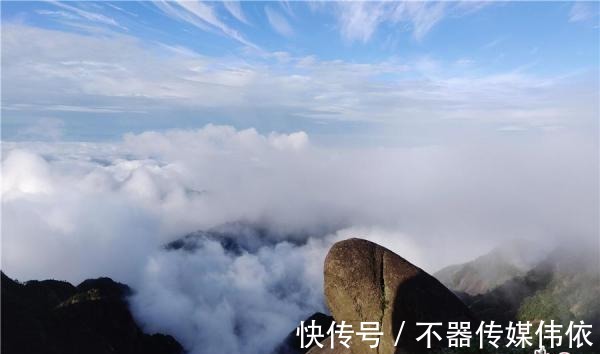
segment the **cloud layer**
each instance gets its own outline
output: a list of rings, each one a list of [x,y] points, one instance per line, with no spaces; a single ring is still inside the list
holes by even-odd
[[[508,128],[521,130],[565,129],[587,131],[597,127],[594,83],[586,71],[540,77],[521,69],[492,72],[469,60],[450,62],[424,56],[410,59],[393,58],[369,63],[322,60],[313,56],[294,56],[285,52],[249,51],[242,59],[206,57],[182,47],[146,43],[134,37],[122,34],[95,36],[49,30],[15,24],[3,24],[3,85],[12,89],[3,91],[3,114],[6,120],[18,125],[32,117],[58,118],[69,117],[74,113],[85,114],[111,122],[110,117],[126,113],[129,121],[142,120],[148,124],[173,115],[191,120],[210,116],[212,121],[244,119],[247,124],[259,126],[259,130],[282,121],[291,126],[310,123],[325,125],[345,122],[344,130],[357,122],[376,125],[378,129],[400,131],[408,129],[417,137],[431,130],[435,136],[443,138],[449,135],[448,130],[491,132]],[[69,123],[64,128],[76,127],[79,123]],[[376,6],[376,4],[360,4],[348,6]]]
[[[475,240],[484,235],[487,240],[532,235],[582,237],[592,236],[597,199],[592,192],[596,187],[596,144],[583,137],[555,133],[536,137],[508,138],[503,142],[486,142],[439,146],[403,148],[329,148],[314,146],[305,132],[261,135],[254,130],[236,130],[230,127],[210,125],[197,131],[176,130],[165,133],[150,132],[126,135],[121,143],[4,143],[3,192],[4,213],[13,215],[4,224],[6,245],[37,241],[79,247],[79,235],[96,232],[103,234],[89,239],[108,247],[113,240],[142,236],[152,247],[189,232],[235,221],[257,222],[285,234],[321,233],[351,226],[380,226],[396,228],[420,238],[440,242],[460,235],[461,239]],[[41,248],[35,262],[20,262],[21,253],[4,253],[8,265],[39,266],[44,260],[51,261],[54,254],[44,255]],[[74,279],[92,275],[72,269],[62,276]],[[41,277],[51,275],[19,272],[28,277]],[[88,229],[87,223],[101,222],[104,226]],[[37,232],[25,232],[34,227],[42,228]],[[24,219],[32,219],[31,223],[17,222]]]
[[[173,334],[192,353],[258,354],[268,352],[302,319],[316,311],[325,311],[322,296],[322,261],[332,242],[351,237],[363,237],[380,243],[427,270],[470,259],[510,239],[529,239],[544,248],[561,240],[598,241],[598,130],[597,75],[582,63],[551,68],[552,61],[526,62],[525,53],[539,51],[507,36],[485,33],[467,46],[446,51],[423,43],[441,22],[476,11],[489,3],[461,2],[370,2],[249,4],[236,2],[158,1],[148,5],[96,3],[32,3],[28,13],[15,6],[2,26],[2,136],[27,142],[2,142],[2,270],[19,279],[57,278],[77,282],[90,277],[109,276],[134,286],[131,307],[146,330]],[[591,25],[590,7],[576,2],[566,18],[576,26]],[[99,140],[133,131],[113,142],[57,142],[62,139]],[[194,130],[165,128],[202,126],[206,122],[227,122],[235,126],[210,125]],[[164,245],[191,233],[182,249]],[[500,60],[509,43],[519,44],[510,59]],[[328,31],[307,46],[307,32]],[[547,36],[565,32],[559,23]],[[323,27],[313,26],[314,19],[324,17]],[[349,144],[335,144],[336,133]],[[268,133],[282,128],[287,133]]]
[[[221,347],[232,353],[257,353],[275,346],[298,320],[324,308],[322,297],[322,260],[329,246],[338,239],[362,237],[377,241],[431,272],[447,264],[467,260],[508,239],[527,238],[544,245],[562,240],[594,240],[597,234],[598,195],[597,178],[597,145],[579,136],[549,134],[532,139],[508,139],[504,142],[405,148],[327,148],[313,144],[305,132],[260,134],[255,131],[208,125],[204,129],[130,134],[117,143],[4,143],[2,167],[2,269],[19,279],[59,278],[77,282],[90,277],[109,276],[130,284],[138,291],[131,304],[146,329],[174,334],[193,353],[209,353]],[[164,250],[164,245],[191,232],[218,228],[233,224],[234,241],[247,246],[240,252],[225,248],[218,238],[200,239],[195,250]],[[235,225],[252,225],[268,231],[266,238],[235,230]]]

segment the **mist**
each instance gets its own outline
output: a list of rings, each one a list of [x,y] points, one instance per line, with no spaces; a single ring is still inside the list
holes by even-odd
[[[267,353],[302,319],[317,311],[326,311],[322,296],[322,262],[331,243],[350,237],[362,237],[378,242],[431,273],[448,264],[469,260],[511,239],[525,239],[545,247],[566,240],[597,243],[598,187],[597,143],[586,136],[554,132],[524,137],[508,135],[485,141],[406,147],[326,147],[313,142],[306,132],[262,134],[253,129],[239,130],[232,127],[209,125],[201,129],[129,134],[113,143],[3,142],[2,177],[2,270],[18,280],[55,278],[76,283],[91,277],[108,276],[131,285],[136,293],[130,299],[132,309],[146,331],[171,333],[191,352]],[[242,247],[234,253],[215,238],[198,238],[191,249],[168,249],[164,245],[200,230],[219,230],[226,226]],[[253,230],[264,230],[259,238]]]

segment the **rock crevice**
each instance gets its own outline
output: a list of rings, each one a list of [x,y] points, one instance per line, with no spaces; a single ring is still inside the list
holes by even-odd
[[[366,354],[371,353],[384,354],[421,352],[425,350],[422,343],[416,342],[417,333],[416,322],[440,322],[473,320],[472,316],[464,304],[449,290],[433,277],[393,252],[381,246],[366,240],[353,238],[339,242],[333,245],[326,258],[324,268],[324,285],[326,302],[336,322],[346,321],[352,325],[355,331],[360,329],[360,323],[379,321],[382,335],[378,348],[369,348],[370,343],[355,335],[352,339],[351,350],[353,354]],[[403,320],[405,324],[398,348],[393,345]]]

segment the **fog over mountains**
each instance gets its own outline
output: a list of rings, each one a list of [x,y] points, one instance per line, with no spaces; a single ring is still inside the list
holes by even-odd
[[[10,295],[2,298],[13,310],[1,318],[15,334],[0,350],[53,347],[60,354],[100,351],[129,353],[178,343],[192,354],[270,354],[302,320],[320,311],[316,318],[329,319],[324,299],[324,258],[334,243],[351,238],[369,240],[438,277],[476,312],[535,318],[540,312],[598,319],[597,276],[569,266],[571,258],[547,265],[548,253],[566,244],[598,247],[599,183],[599,2],[397,1],[54,1],[0,1],[1,61],[1,272]],[[432,310],[442,303],[433,298],[421,305]],[[501,252],[516,239],[526,245]],[[540,306],[558,299],[569,306]],[[104,330],[115,335],[97,338]]]
[[[87,278],[107,276],[130,285],[135,292],[130,305],[145,329],[173,335],[192,353],[211,352],[210,348],[226,348],[228,353],[256,353],[275,346],[300,320],[317,311],[323,311],[322,267],[325,254],[333,242],[355,236],[376,241],[431,272],[453,263],[470,260],[508,239],[523,238],[546,247],[567,238],[576,241],[592,240],[597,234],[598,195],[596,142],[560,133],[475,143],[414,147],[367,147],[337,148],[315,145],[305,132],[260,134],[256,131],[209,125],[202,129],[126,135],[121,141],[110,143],[4,143],[2,166],[3,249],[2,266],[7,275],[20,280],[55,278],[77,283]]]

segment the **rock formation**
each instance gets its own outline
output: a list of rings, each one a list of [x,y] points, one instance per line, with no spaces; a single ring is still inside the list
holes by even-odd
[[[360,239],[348,239],[334,244],[326,257],[324,271],[324,283],[326,302],[336,322],[345,321],[353,326],[354,331],[360,329],[360,322],[380,322],[382,334],[378,348],[371,349],[368,342],[364,342],[359,337],[353,336],[351,348],[353,354],[379,353],[383,354],[420,352],[424,350],[424,340],[417,342],[416,338],[424,332],[424,327],[417,327],[415,322],[441,322],[445,325],[450,321],[472,321],[472,316],[464,304],[449,290],[437,280],[424,271],[387,249],[369,241]],[[394,342],[403,321],[405,322],[398,347],[394,347]],[[445,327],[438,330],[440,337],[445,338]],[[322,349],[315,349],[310,354],[327,352]],[[438,345],[446,345],[442,341]]]

